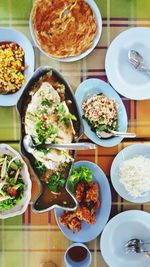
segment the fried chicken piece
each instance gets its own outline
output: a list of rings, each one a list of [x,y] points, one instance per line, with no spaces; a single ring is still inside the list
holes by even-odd
[[[91,213],[90,224],[95,224],[96,222],[96,213],[94,208],[92,211],[91,209]]]
[[[62,214],[59,218],[60,223],[64,226],[67,226],[67,228],[76,232],[79,232],[81,229],[81,222],[77,217],[76,212],[64,212],[64,214]]]
[[[76,217],[74,217],[70,222],[69,220],[68,226],[67,224],[68,229],[72,230],[76,232],[79,232],[81,229],[81,221]]]
[[[84,220],[86,223],[91,224],[93,223],[94,219],[91,217],[94,217],[92,213],[91,215],[91,212],[87,207],[83,206],[82,207],[78,207],[76,211],[76,213],[77,217],[81,220]],[[95,219],[96,221],[96,216]]]
[[[100,208],[100,203],[99,199],[98,199],[94,206],[95,210],[96,209]]]
[[[91,208],[92,210],[95,206],[95,203],[92,201],[88,202],[83,203],[83,205],[89,209],[91,212]]]
[[[81,230],[81,226],[82,220],[86,222],[88,224],[95,224],[96,222],[96,209],[100,208],[99,193],[99,188],[98,184],[91,182],[79,182],[77,186],[75,195],[78,202],[79,202],[79,206],[76,211],[71,211],[63,212],[65,213],[58,218],[60,222],[63,226],[67,226],[67,228],[74,231],[74,232],[78,232]]]
[[[86,196],[85,197],[84,202],[88,202],[93,201],[95,203],[98,201],[99,197],[99,188],[98,184],[90,182],[89,184],[88,182],[89,188],[86,192]]]
[[[82,182],[78,183],[77,186],[75,196],[77,200],[79,203],[82,202],[83,198],[84,200],[85,194],[85,184]]]
[[[63,214],[59,217],[59,221],[63,226],[67,226],[70,221],[75,217],[76,217],[76,212],[66,211],[68,212],[64,212],[64,214]]]

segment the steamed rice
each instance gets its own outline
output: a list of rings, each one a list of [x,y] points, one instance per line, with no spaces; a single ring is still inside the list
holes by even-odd
[[[124,186],[126,190],[129,194],[130,195],[135,198],[139,197],[143,197],[147,196],[149,191],[150,191],[150,159],[143,156],[139,156],[128,160],[123,161],[120,165],[119,168],[119,174],[120,180],[119,178],[120,183]]]

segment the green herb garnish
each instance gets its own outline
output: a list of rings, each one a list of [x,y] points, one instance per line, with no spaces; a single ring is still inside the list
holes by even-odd
[[[23,164],[21,160],[15,162],[19,168],[22,168],[23,166]]]
[[[45,155],[46,155],[52,150],[49,148],[36,148],[37,151],[43,153]]]
[[[41,175],[45,173],[46,172],[46,168],[44,164],[42,164],[42,162],[38,160],[35,160],[35,166],[37,170],[38,170]]]
[[[110,125],[106,125],[101,122],[97,128],[96,126],[96,130],[100,131],[104,131],[109,132],[111,130],[117,130],[118,128],[118,126],[117,121],[115,121]]]
[[[69,188],[71,192],[75,192],[75,188],[77,183],[82,181],[85,182],[91,182],[92,180],[92,172],[89,167],[86,166],[82,166],[78,168],[74,168],[70,176],[69,183]]]
[[[63,188],[65,186],[66,180],[65,178],[61,177],[60,173],[56,173],[54,174],[50,177],[50,178],[48,182],[48,186],[51,191],[54,192],[58,192],[60,188]]]
[[[68,113],[63,103],[60,103],[57,107],[58,114],[59,118],[59,122],[63,122],[66,127],[68,127],[70,125],[70,121],[75,120],[75,121],[77,120],[75,116],[69,112]]]
[[[51,107],[53,103],[53,101],[51,100],[49,100],[46,98],[41,102],[42,106],[46,106]]]
[[[34,138],[34,140],[36,143],[37,144],[41,144],[45,142],[48,138],[55,137],[56,133],[57,135],[57,129],[50,123],[45,122],[47,121],[37,120],[35,127],[36,132],[37,134],[37,138]]]
[[[7,199],[0,202],[0,211],[3,210],[7,210],[13,208],[16,204],[20,202],[23,197],[24,188],[22,183],[22,187],[21,185],[19,189],[18,187],[18,191],[17,189],[14,190],[17,190],[17,197]]]
[[[1,189],[0,190],[0,200],[1,198],[0,205],[0,210],[7,210],[13,207],[22,199],[24,191],[24,183],[22,179],[21,170],[23,166],[23,164],[21,160],[17,160],[15,161],[11,155],[5,155],[4,153],[4,156],[0,172],[0,181],[1,179],[0,185]]]

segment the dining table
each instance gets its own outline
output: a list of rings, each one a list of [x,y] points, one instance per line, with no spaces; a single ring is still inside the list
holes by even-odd
[[[87,57],[75,62],[68,63],[56,61],[45,56],[35,45],[32,39],[29,28],[29,18],[33,2],[32,0],[0,0],[0,27],[8,27],[13,28],[25,34],[32,44],[34,49],[35,57],[35,69],[43,65],[48,65],[58,70],[68,82],[71,86],[74,92],[75,92],[80,83],[90,78],[97,78],[109,82],[106,76],[105,69],[105,56],[108,48],[112,40],[120,33],[132,27],[150,27],[150,0],[95,0],[100,10],[102,17],[102,34],[97,46]],[[39,189],[35,176],[28,164],[32,182],[32,197],[27,209],[24,214],[14,217],[8,219],[0,220],[0,267],[46,267],[50,266],[59,267],[65,267],[64,254],[67,248],[72,242],[66,238],[57,226],[53,210],[45,213],[35,213],[32,209],[32,204],[38,193]],[[102,168],[109,181],[112,195],[112,205],[109,220],[116,215],[127,210],[141,210],[150,212],[150,202],[142,204],[136,204],[126,201],[117,194],[112,185],[110,178],[110,170],[112,162],[117,153],[130,144],[142,143],[146,144],[150,144],[150,100],[131,100],[121,96],[127,112],[128,120],[128,131],[136,133],[136,139],[124,139],[119,145],[112,147],[105,147],[99,146],[94,150],[77,151],[76,161],[83,160],[87,160],[95,163]],[[11,107],[0,107],[0,143],[5,143],[20,151],[20,120],[15,106]],[[92,254],[92,262],[91,267],[106,267],[107,265],[104,261],[100,249],[100,235],[95,239],[87,244]],[[84,134],[81,141],[88,140]]]

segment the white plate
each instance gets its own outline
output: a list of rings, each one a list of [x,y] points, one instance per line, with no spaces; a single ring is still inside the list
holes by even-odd
[[[18,159],[23,163],[23,167],[21,171],[22,178],[24,182],[25,186],[23,197],[19,203],[12,208],[8,210],[0,211],[0,219],[5,219],[11,217],[12,217],[23,214],[25,211],[26,210],[31,198],[31,183],[30,176],[28,170],[28,168],[26,164],[23,160],[19,153],[7,144],[0,144],[0,153],[10,155],[14,157],[17,156]]]
[[[125,31],[120,34],[113,40],[108,49],[105,60],[105,67],[107,76],[109,81],[116,91],[127,98],[139,100],[146,99],[150,99],[150,77],[145,73],[137,70],[129,63],[128,58],[128,51],[131,49],[138,51],[144,58],[145,64],[150,68],[150,28],[136,27],[138,28],[132,28]]]
[[[93,45],[87,50],[81,54],[77,56],[63,58],[59,58],[53,57],[47,54],[40,46],[37,41],[35,36],[34,31],[32,24],[32,16],[30,15],[29,25],[30,31],[32,37],[34,42],[41,52],[47,56],[48,57],[57,61],[64,62],[73,62],[81,59],[85,57],[90,53],[91,53],[98,43],[99,40],[101,35],[102,29],[102,20],[101,15],[99,9],[94,0],[85,0],[85,2],[87,2],[93,11],[93,12],[95,15],[96,20],[97,24],[97,33],[93,41]]]
[[[25,35],[18,31],[14,29],[10,28],[0,28],[0,42],[14,42],[21,46],[25,53],[25,66],[27,66],[27,68],[24,72],[24,73],[26,77],[25,82],[19,91],[13,94],[5,95],[0,94],[0,106],[12,106],[16,105],[17,102],[24,89],[26,84],[32,75],[34,71],[34,53],[33,48],[30,42]]]
[[[100,245],[101,252],[104,259],[109,267],[150,267],[150,260],[144,255],[142,253],[138,254],[126,254],[124,248],[125,243],[133,238],[138,238],[148,242],[150,241],[150,214],[146,212],[142,211],[134,210],[123,212],[119,214],[110,220],[106,226],[101,236]]]
[[[147,196],[135,198],[129,195],[127,191],[126,191],[124,187],[119,181],[119,166],[122,161],[133,158],[134,157],[142,155],[148,158],[150,158],[150,146],[148,145],[140,144],[136,144],[134,145],[130,145],[125,148],[119,152],[113,161],[111,168],[111,180],[114,187],[118,194],[125,199],[132,202],[137,203],[142,203],[150,201],[150,190]]]

